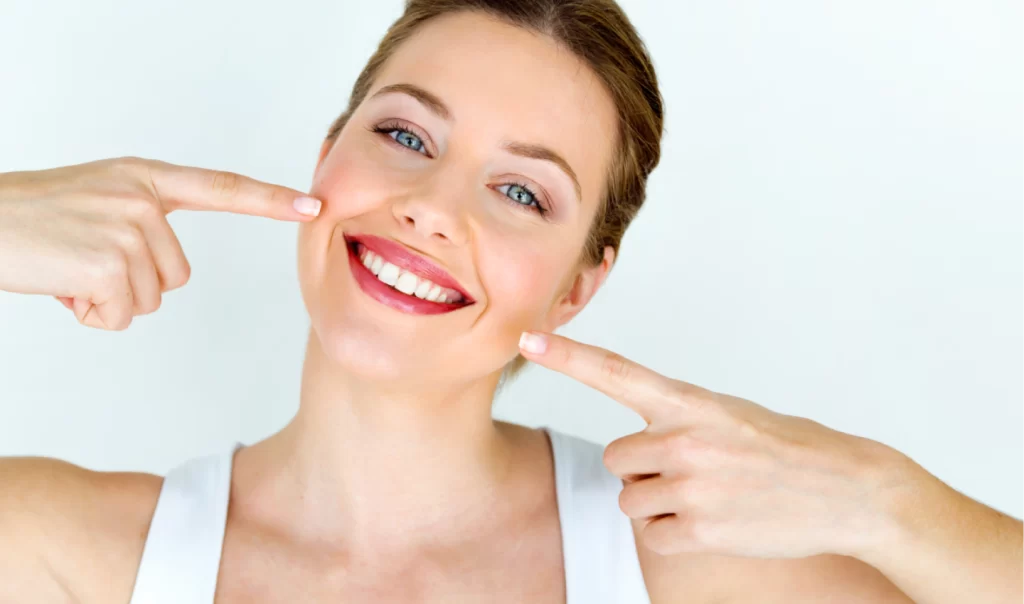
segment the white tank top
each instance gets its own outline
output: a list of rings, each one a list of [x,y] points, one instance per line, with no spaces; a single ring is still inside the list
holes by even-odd
[[[601,445],[544,427],[552,442],[557,503],[561,527],[567,604],[650,604],[643,580],[630,521],[617,506],[622,483],[603,466]],[[213,604],[226,524],[233,454],[243,444],[235,443],[222,452],[191,459],[169,471],[165,477],[149,530],[130,604]]]

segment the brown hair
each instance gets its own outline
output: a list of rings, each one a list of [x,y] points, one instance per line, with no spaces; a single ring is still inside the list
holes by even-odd
[[[365,98],[382,66],[401,44],[428,20],[442,15],[465,11],[477,11],[517,26],[547,35],[570,50],[594,71],[612,97],[618,112],[617,150],[609,170],[606,189],[580,257],[580,264],[594,266],[602,261],[605,246],[610,246],[618,253],[624,233],[644,202],[647,177],[659,161],[663,119],[663,105],[653,65],[644,44],[620,7],[612,0],[407,0],[405,11],[389,29],[354,84],[348,107],[332,124],[327,135],[329,141],[336,139],[354,111]],[[506,383],[522,369],[527,361],[520,355],[505,368],[501,384]]]

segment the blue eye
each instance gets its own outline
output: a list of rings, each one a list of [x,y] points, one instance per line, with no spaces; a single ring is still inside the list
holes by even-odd
[[[546,214],[547,210],[541,205],[536,196],[529,188],[524,185],[511,183],[497,187],[496,190],[503,194],[517,205],[537,212],[542,215]]]
[[[528,189],[520,185],[514,184],[509,184],[498,187],[498,190],[516,202],[523,205],[532,205],[536,203],[536,198]]]
[[[424,148],[423,142],[413,133],[406,131],[394,129],[390,131],[388,134],[400,144],[409,148],[415,151],[421,152]]]
[[[418,135],[405,128],[395,124],[383,124],[371,129],[375,132],[385,134],[394,140],[400,145],[416,152],[420,153],[429,157],[423,141]]]
[[[396,130],[391,130],[391,138],[397,140],[400,145],[409,147],[417,152],[422,152],[423,148],[423,142],[420,137],[410,132],[403,132]]]

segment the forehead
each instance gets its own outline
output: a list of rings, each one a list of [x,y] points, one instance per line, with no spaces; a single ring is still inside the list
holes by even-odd
[[[508,24],[480,13],[463,12],[432,19],[419,28],[387,61],[374,82],[373,90],[394,83],[412,83],[439,97],[452,112],[453,136],[470,137],[475,143],[499,145],[499,141],[514,141],[550,147],[565,158],[579,177],[584,200],[597,198],[604,184],[604,176],[614,148],[616,115],[613,101],[596,75],[570,51],[546,36]]]

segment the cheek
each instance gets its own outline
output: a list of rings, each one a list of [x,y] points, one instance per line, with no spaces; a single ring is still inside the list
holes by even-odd
[[[323,281],[327,268],[326,264],[339,224],[349,218],[370,212],[379,207],[390,196],[386,186],[388,179],[381,175],[380,168],[356,150],[352,150],[344,137],[337,141],[315,174],[309,193],[325,202],[317,219],[299,225],[297,257],[300,286],[309,312],[314,315],[318,310],[315,306],[319,296],[319,286]]]
[[[490,310],[501,324],[505,333],[501,336],[517,340],[522,330],[543,328],[544,321],[558,294],[562,266],[550,260],[558,255],[541,246],[518,245],[490,254],[486,266],[481,266],[481,274],[489,299]]]
[[[347,140],[341,139],[336,144],[315,174],[310,193],[325,202],[323,210],[315,223],[333,223],[368,212],[388,198],[390,190],[394,189],[393,175],[369,154],[345,144]]]
[[[332,237],[336,232],[338,224],[354,217],[370,213],[384,206],[401,183],[396,180],[394,172],[380,161],[379,150],[360,148],[353,136],[343,133],[315,174],[309,193],[325,202],[317,220],[300,224],[298,244],[300,278],[305,282],[315,282],[323,273],[323,267],[318,265],[325,257]]]

